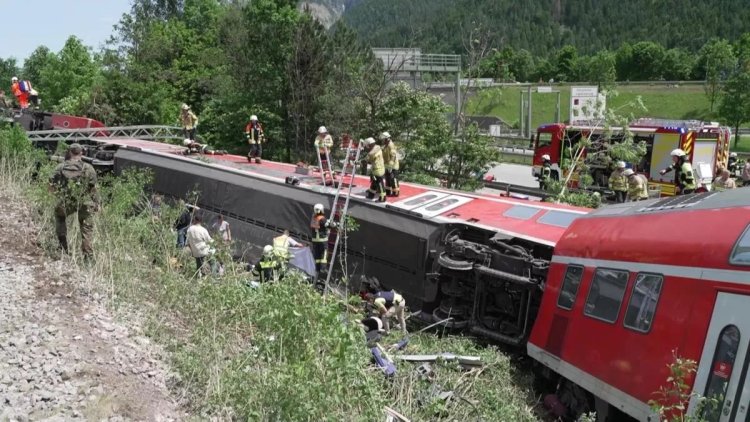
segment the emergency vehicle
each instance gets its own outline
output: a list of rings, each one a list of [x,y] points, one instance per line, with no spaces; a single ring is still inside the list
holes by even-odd
[[[643,141],[647,148],[646,154],[639,163],[627,163],[627,166],[647,176],[651,188],[660,190],[662,196],[675,195],[674,171],[661,176],[658,172],[672,164],[670,152],[678,148],[684,150],[696,174],[696,183],[709,189],[718,165],[726,168],[729,156],[730,129],[715,123],[709,123],[693,120],[670,120],[643,118],[632,122],[627,128],[636,143]],[[543,163],[542,155],[549,155],[553,177],[561,180],[567,177],[571,151],[575,151],[578,141],[590,137],[592,145],[583,155],[583,159],[593,178],[593,188],[607,188],[608,178],[614,168],[612,161],[606,152],[606,142],[620,142],[624,137],[625,128],[619,127],[606,128],[599,125],[567,125],[558,123],[540,126],[533,141],[534,152],[532,173],[538,177]],[[572,187],[576,187],[579,174],[571,175]]]

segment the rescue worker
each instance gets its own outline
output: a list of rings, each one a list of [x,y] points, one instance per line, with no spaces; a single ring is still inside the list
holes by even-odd
[[[320,126],[313,145],[317,148],[321,166],[320,170],[326,184],[333,183],[332,167],[329,163],[331,152],[333,145],[333,140],[326,127],[324,126]]]
[[[639,201],[648,199],[648,181],[644,175],[637,174],[631,169],[624,169],[623,174],[628,179],[628,200],[631,202]]]
[[[690,194],[695,192],[696,184],[693,169],[690,162],[686,160],[686,153],[681,149],[675,149],[670,154],[674,163],[667,168],[659,172],[663,175],[675,169],[675,184],[677,188],[677,194]]]
[[[314,205],[314,210],[310,225],[311,230],[312,248],[313,255],[315,262],[316,273],[319,275],[327,262],[327,247],[329,232],[329,228],[333,226],[332,222],[328,221],[324,214],[324,206],[319,203]]]
[[[224,150],[215,150],[207,144],[201,144],[193,140],[189,139],[184,139],[182,144],[188,148],[184,151],[184,155],[196,154],[215,155],[224,155],[228,152]]]
[[[183,129],[183,137],[190,140],[194,141],[197,127],[198,123],[198,118],[192,111],[189,105],[183,103],[181,107],[180,119]]]
[[[263,254],[257,264],[253,266],[253,273],[257,274],[261,283],[279,280],[283,277],[283,273],[281,264],[274,254],[273,246],[269,245],[266,245],[263,250]]]
[[[69,148],[70,157],[56,167],[50,178],[50,191],[56,192],[58,201],[55,210],[56,233],[62,250],[68,253],[67,230],[67,217],[73,214],[77,214],[82,238],[81,248],[85,259],[91,259],[93,253],[92,242],[94,213],[99,210],[100,200],[97,185],[97,176],[93,167],[89,164],[82,161],[83,148],[80,144],[74,143]]]
[[[735,180],[731,178],[730,170],[726,169],[722,169],[719,176],[713,182],[713,189],[718,192],[724,191],[728,189],[732,189],[736,188]]]
[[[374,139],[371,137],[364,140],[363,143],[367,152],[365,159],[365,161],[371,165],[370,172],[371,185],[367,192],[367,198],[370,199],[376,198],[380,202],[386,202],[386,194],[384,182],[385,167],[382,149],[376,144]]]
[[[302,244],[291,237],[288,230],[284,230],[283,234],[274,238],[273,243],[274,252],[276,256],[283,260],[284,262],[288,262],[291,257],[289,250],[290,247],[299,247],[303,246]]]
[[[609,187],[615,194],[615,199],[617,203],[624,203],[628,192],[628,179],[623,173],[626,167],[626,163],[622,161],[618,161],[615,169],[609,177]]]
[[[397,153],[397,149],[388,132],[383,132],[380,137],[383,144],[382,148],[385,167],[385,183],[387,196],[399,197],[400,192],[398,179],[399,165],[399,161]]]
[[[319,126],[318,133],[314,141],[314,146],[317,148],[327,148],[330,150],[333,146],[333,140],[331,136],[325,126]]]
[[[546,190],[549,185],[551,178],[551,160],[549,154],[544,154],[542,157],[543,163],[542,167],[541,172],[538,178],[541,190]]]
[[[398,319],[401,330],[403,334],[407,334],[405,320],[405,301],[403,297],[394,290],[388,291],[378,291],[374,293],[370,293],[368,296],[383,322],[384,328],[386,335],[390,330],[390,326],[389,319],[394,316]]]
[[[732,176],[736,175],[738,163],[737,164],[738,158],[736,151],[729,154],[727,170],[728,169]]]
[[[262,144],[265,140],[263,128],[256,115],[252,115],[250,118],[250,122],[246,125],[245,130],[246,139],[250,147],[250,150],[247,157],[249,162],[255,161],[255,163],[260,164],[262,155]]]
[[[20,83],[17,77],[13,76],[11,80],[11,90],[13,94],[16,98],[20,108],[23,109],[27,109],[29,106],[28,93],[21,90]]]

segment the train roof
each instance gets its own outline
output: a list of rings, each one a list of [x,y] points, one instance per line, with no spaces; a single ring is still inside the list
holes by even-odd
[[[369,177],[357,176],[352,191],[352,200],[368,203],[369,206],[385,208],[441,223],[453,223],[464,224],[554,247],[569,225],[575,220],[587,214],[591,209],[513,198],[478,194],[404,182],[400,183],[400,197],[388,199],[386,203],[378,203],[364,199],[369,184]],[[215,168],[228,170],[285,185],[287,177],[296,177],[299,181],[298,188],[329,195],[335,194],[335,189],[323,185],[319,173],[300,174],[296,165],[265,160],[260,164],[250,164],[245,156],[231,155],[199,155],[183,156],[184,147],[174,145],[136,139],[102,139],[101,142],[128,148],[145,150],[155,154],[164,154],[186,160],[195,160],[200,157],[200,161]]]
[[[747,278],[750,248],[750,191],[744,188],[725,191],[688,195],[609,206],[592,212],[574,222],[556,246],[555,254],[559,262],[595,260],[598,265],[609,261],[618,262],[625,261],[645,265],[719,269],[728,273],[742,271],[740,278]],[[744,254],[740,263],[734,256],[739,253]]]

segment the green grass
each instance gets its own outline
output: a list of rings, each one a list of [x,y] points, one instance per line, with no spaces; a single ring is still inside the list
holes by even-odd
[[[669,87],[661,85],[622,85],[615,88],[617,95],[608,99],[608,108],[618,110],[618,114],[624,115],[632,113],[636,117],[647,117],[677,119],[698,119],[709,120],[717,117],[709,111],[709,104],[702,85],[685,85],[677,87]],[[519,121],[519,110],[522,87],[503,87],[484,90],[473,97],[467,106],[468,114],[496,116],[513,125],[517,125]],[[532,127],[554,122],[557,94],[532,93]],[[560,105],[561,109],[561,120],[566,120],[569,114],[570,86],[558,86],[553,88],[561,91]],[[627,106],[635,101],[639,95],[647,110],[642,110]]]

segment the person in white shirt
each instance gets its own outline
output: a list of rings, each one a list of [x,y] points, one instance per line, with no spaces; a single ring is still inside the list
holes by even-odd
[[[195,214],[192,221],[192,225],[188,228],[186,238],[192,255],[196,261],[197,270],[203,273],[207,272],[207,268],[204,268],[205,259],[212,254],[212,249],[210,245],[213,241],[205,227],[202,226],[202,219],[200,215]]]
[[[220,235],[223,241],[227,244],[231,243],[232,239],[231,231],[229,222],[225,220],[222,215],[218,215],[216,222],[214,226]]]

